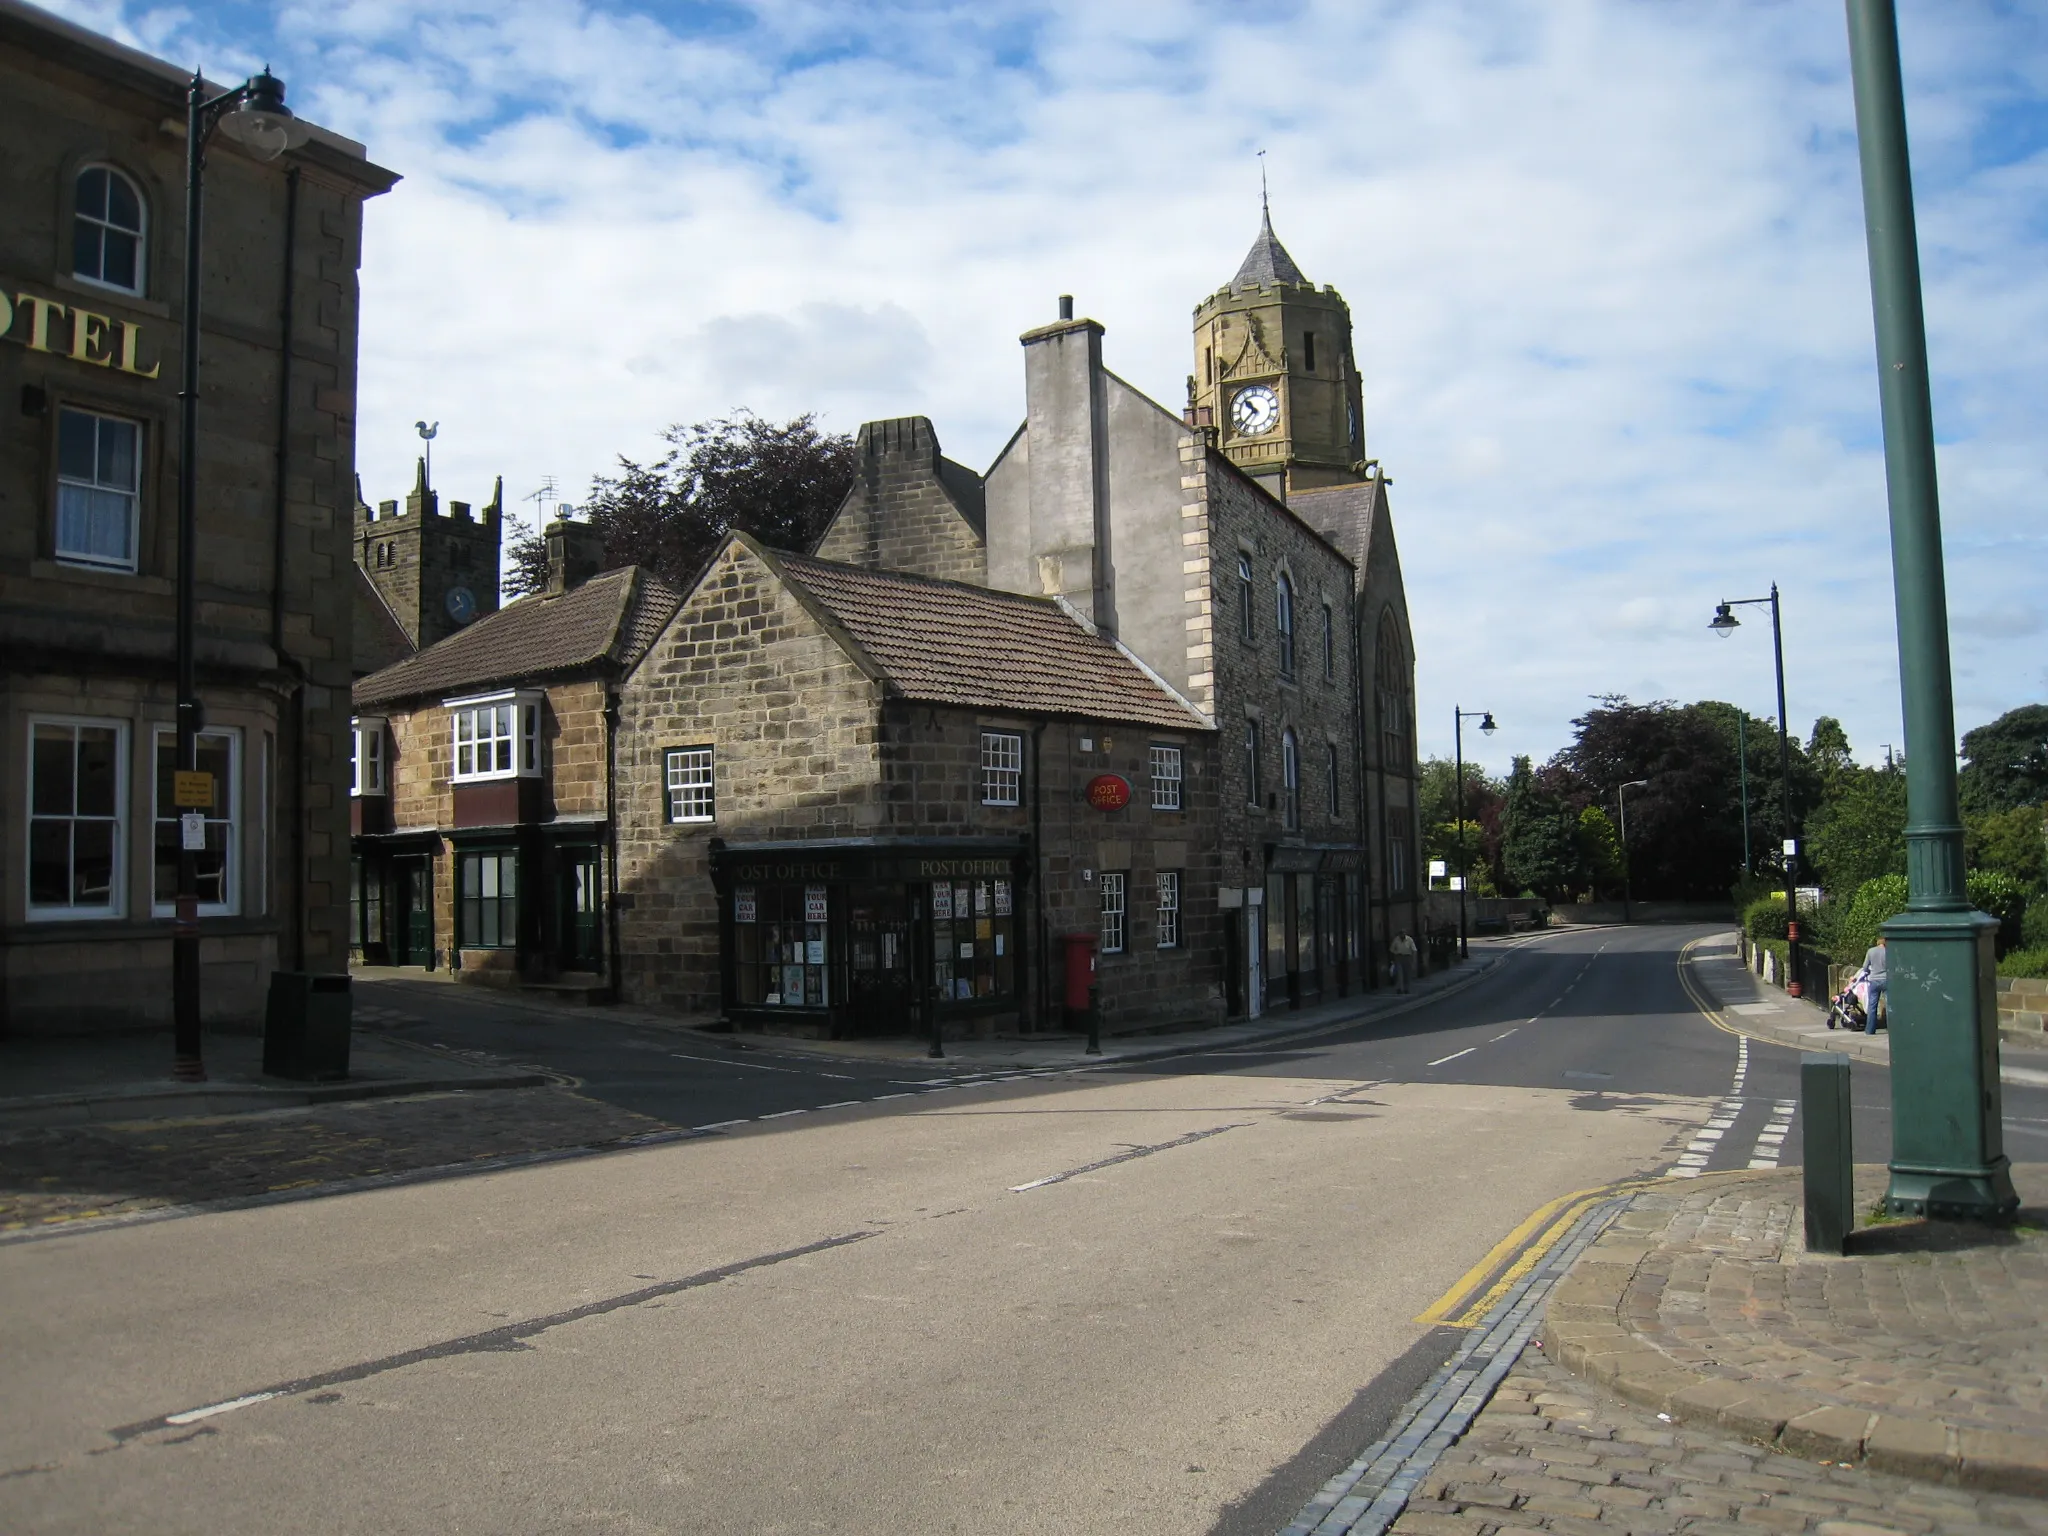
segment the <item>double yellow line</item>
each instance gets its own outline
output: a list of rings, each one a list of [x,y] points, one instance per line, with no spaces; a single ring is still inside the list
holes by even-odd
[[[1747,1033],[1729,1022],[1712,1003],[1711,999],[1692,978],[1689,969],[1693,950],[1708,940],[1704,936],[1686,944],[1678,954],[1677,973],[1681,986],[1697,1010],[1718,1029],[1731,1035],[1742,1036]]]
[[[1562,1195],[1540,1207],[1498,1243],[1492,1250],[1414,1321],[1423,1324],[1467,1328],[1475,1326],[1521,1278],[1542,1261],[1587,1210],[1605,1200],[1662,1182],[1654,1177],[1623,1180]]]

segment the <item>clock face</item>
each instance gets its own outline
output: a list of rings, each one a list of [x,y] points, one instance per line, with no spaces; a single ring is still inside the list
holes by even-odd
[[[457,623],[467,623],[476,613],[476,599],[470,590],[462,586],[455,586],[448,591],[445,602],[448,613]]]
[[[1231,424],[1240,435],[1253,437],[1265,435],[1277,426],[1279,419],[1278,395],[1270,385],[1259,384],[1240,390],[1234,397],[1231,407]]]

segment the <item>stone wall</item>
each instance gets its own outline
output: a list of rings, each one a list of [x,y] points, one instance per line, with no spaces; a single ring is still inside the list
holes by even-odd
[[[981,535],[982,506],[979,476],[942,458],[930,420],[922,416],[864,423],[855,440],[859,477],[815,551],[819,559],[986,585],[987,563]]]
[[[374,582],[415,647],[422,650],[499,607],[502,524],[502,479],[495,485],[491,502],[474,514],[469,503],[453,500],[443,514],[438,493],[428,486],[422,458],[414,488],[403,503],[387,499],[374,508],[358,502],[353,509],[353,557]],[[474,606],[469,619],[458,622],[447,601],[457,586],[470,592]]]
[[[1998,1027],[2015,1041],[2037,1045],[2048,1044],[2048,979],[2000,977],[1998,981]]]

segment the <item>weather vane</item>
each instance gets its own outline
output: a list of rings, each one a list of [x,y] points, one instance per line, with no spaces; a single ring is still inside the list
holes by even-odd
[[[431,488],[431,442],[437,436],[439,424],[437,421],[431,425],[422,420],[416,422],[416,431],[425,444],[425,460],[426,482]]]
[[[1269,218],[1270,214],[1267,185],[1266,159],[1267,151],[1262,148],[1257,152],[1261,182],[1261,192],[1262,214]]]

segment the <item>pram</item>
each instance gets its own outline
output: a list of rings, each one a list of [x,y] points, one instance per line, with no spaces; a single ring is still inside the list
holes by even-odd
[[[1827,1026],[1831,1031],[1839,1027],[1858,1032],[1864,1031],[1867,1019],[1868,997],[1867,978],[1860,969],[1845,985],[1831,1003],[1826,1018]]]

